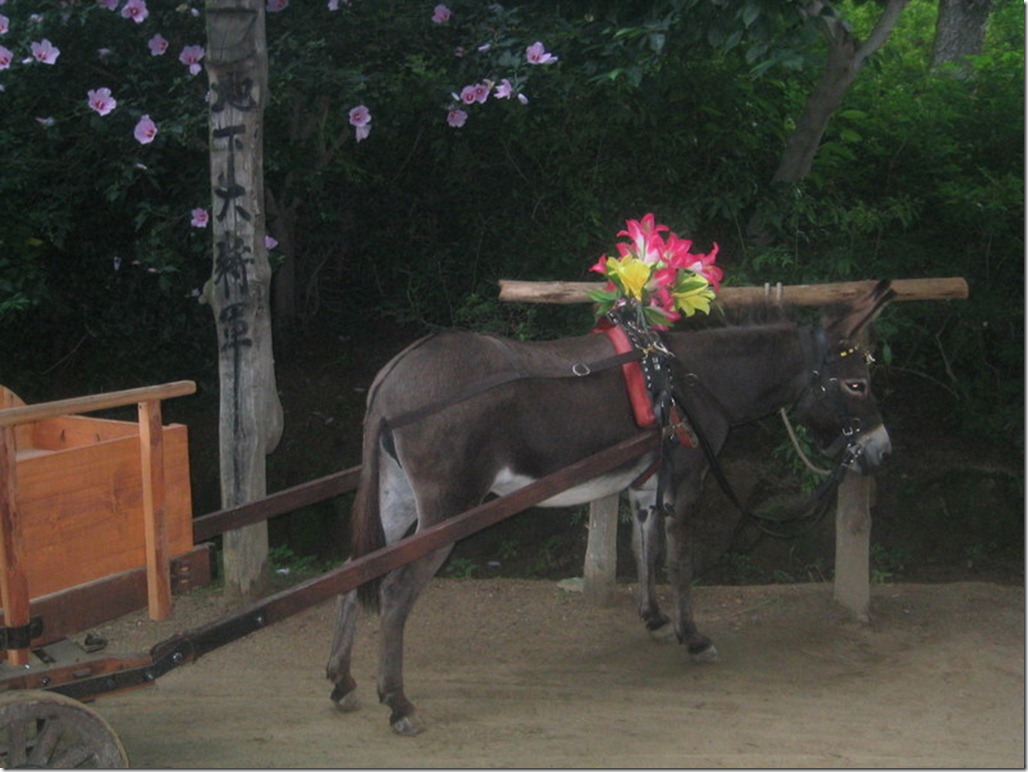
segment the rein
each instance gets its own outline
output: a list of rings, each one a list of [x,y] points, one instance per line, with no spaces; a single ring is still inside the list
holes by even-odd
[[[815,470],[824,477],[805,502],[777,509],[776,514],[751,510],[743,505],[728,479],[718,457],[680,393],[675,392],[674,397],[689,421],[713,475],[729,500],[742,515],[750,520],[765,534],[775,539],[798,539],[822,520],[829,510],[831,502],[830,496],[838,487],[848,469],[857,462],[864,449],[856,442],[854,430],[846,425],[840,440],[846,441],[837,465],[832,470]],[[802,402],[811,392],[816,400],[823,398],[828,392],[824,389],[819,368],[829,362],[822,330],[803,327],[801,333],[811,372],[810,382],[798,401]],[[728,410],[719,398],[695,375],[690,374],[688,381],[692,388],[700,388],[725,416],[729,416]],[[796,441],[783,409],[782,413],[786,428]],[[783,530],[781,526],[796,526],[795,530]]]

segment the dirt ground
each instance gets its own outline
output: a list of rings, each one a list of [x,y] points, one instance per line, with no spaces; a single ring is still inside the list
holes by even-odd
[[[376,620],[365,615],[357,641],[355,669],[364,707],[352,714],[335,711],[323,673],[334,606],[330,601],[212,653],[161,678],[153,688],[101,698],[94,706],[120,734],[134,767],[603,767],[1025,767],[1025,589],[982,583],[875,585],[870,626],[855,623],[832,601],[830,584],[696,588],[698,620],[720,649],[719,663],[692,664],[681,647],[652,642],[635,616],[629,586],[621,586],[614,606],[598,609],[551,581],[436,579],[416,607],[407,632],[407,688],[429,730],[412,739],[393,736],[374,694]],[[200,591],[179,599],[175,619],[153,624],[140,612],[98,629],[115,651],[134,651],[221,613],[218,595]]]

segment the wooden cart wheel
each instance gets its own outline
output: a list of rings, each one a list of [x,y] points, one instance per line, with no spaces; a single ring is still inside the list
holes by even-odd
[[[0,694],[0,768],[128,768],[128,760],[124,747],[108,723],[96,712],[77,700],[53,692],[26,690],[16,690]]]

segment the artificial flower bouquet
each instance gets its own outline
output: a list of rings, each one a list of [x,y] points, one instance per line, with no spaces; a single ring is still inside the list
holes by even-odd
[[[602,316],[614,310],[634,306],[644,323],[658,329],[665,329],[684,315],[691,318],[697,311],[707,313],[723,278],[723,270],[714,264],[718,251],[716,242],[708,254],[692,253],[692,241],[680,238],[665,225],[656,223],[654,215],[648,212],[641,220],[626,220],[626,229],[616,234],[628,240],[617,244],[618,258],[603,255],[591,269],[607,278],[605,288],[590,291],[589,296],[597,305],[597,315]]]

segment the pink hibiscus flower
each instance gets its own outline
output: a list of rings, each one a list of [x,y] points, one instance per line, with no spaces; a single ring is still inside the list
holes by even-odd
[[[138,24],[142,23],[149,15],[145,0],[127,0],[121,11],[122,18],[130,19]]]
[[[451,18],[452,14],[450,10],[443,3],[435,6],[432,18],[430,19],[437,24],[442,24],[447,22]]]
[[[5,70],[9,68],[13,58],[13,53],[8,49],[6,47],[0,46],[0,70]]]
[[[156,136],[158,132],[157,126],[148,114],[143,114],[134,128],[134,138],[141,144],[148,144],[152,142]]]
[[[116,108],[117,102],[113,97],[109,88],[105,87],[96,89],[92,89],[87,92],[89,107],[102,116],[106,116]]]
[[[165,54],[169,46],[169,41],[163,37],[159,32],[149,39],[147,44],[152,56],[160,56]]]
[[[31,43],[31,49],[33,58],[45,64],[53,65],[60,54],[60,50],[56,47],[46,38],[41,41]]]
[[[191,213],[191,226],[198,228],[204,228],[208,225],[209,219],[209,214],[205,208],[194,208]]]
[[[179,55],[179,61],[188,66],[190,73],[195,76],[203,69],[199,63],[205,57],[205,51],[202,45],[188,45],[183,48]]]
[[[450,127],[457,128],[464,126],[469,115],[463,110],[455,108],[449,111],[447,117],[447,122]]]
[[[358,143],[367,138],[371,129],[370,124],[372,117],[368,108],[363,104],[352,108],[349,112],[349,123],[355,127],[355,138]]]
[[[558,61],[558,57],[546,51],[542,42],[538,41],[526,48],[526,60],[532,64],[549,64]]]

